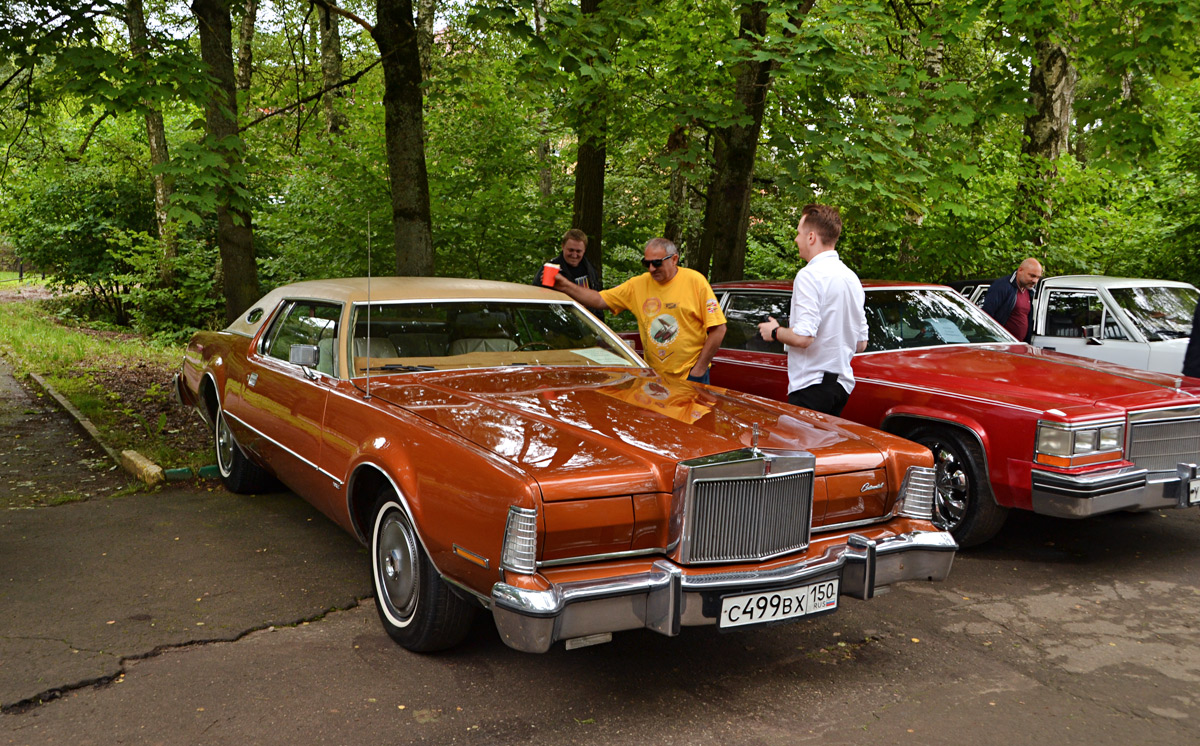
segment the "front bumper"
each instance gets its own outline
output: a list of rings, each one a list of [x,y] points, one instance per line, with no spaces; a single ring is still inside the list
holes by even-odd
[[[683,626],[715,625],[722,595],[787,589],[840,577],[840,595],[869,600],[877,590],[905,580],[943,580],[949,573],[957,546],[948,532],[925,531],[894,535],[874,541],[860,535],[850,535],[845,542],[826,546],[823,556],[774,565],[767,569],[730,573],[696,573],[667,559],[658,559],[636,573],[613,573],[573,582],[552,583],[545,590],[530,590],[499,582],[492,587],[492,610],[498,630],[507,645],[524,652],[545,652],[557,641],[644,627],[669,636],[677,636]]]
[[[1134,467],[1125,467],[1080,475],[1068,475],[1034,469],[1032,473],[1032,510],[1039,514],[1067,518],[1081,518],[1119,511],[1134,511],[1186,507],[1196,504],[1189,488],[1197,473],[1196,464],[1179,464],[1175,473],[1163,472],[1152,472]]]

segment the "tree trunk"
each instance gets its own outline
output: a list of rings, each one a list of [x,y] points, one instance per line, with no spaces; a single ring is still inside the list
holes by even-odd
[[[324,6],[318,5],[317,9],[320,38],[321,62],[324,88],[329,89],[341,82],[343,60],[340,42],[339,17]],[[347,119],[340,106],[345,94],[341,88],[331,90],[327,90],[323,97],[323,105],[326,121],[326,131],[331,134],[338,134],[346,127]]]
[[[371,33],[380,50],[384,75],[385,142],[391,187],[397,275],[432,276],[435,270],[427,173],[424,149],[420,59],[411,0],[377,0],[377,22]]]
[[[712,281],[739,279],[743,276],[752,179],[765,105],[775,66],[771,61],[757,61],[748,57],[735,65],[734,105],[752,121],[720,129],[715,134],[713,171],[709,182],[699,252],[693,267],[706,274],[711,260]],[[766,31],[768,18],[766,3],[757,0],[741,6],[739,39],[752,47],[758,47]],[[801,0],[797,8],[789,13],[790,22],[798,27],[816,0]]]
[[[159,282],[164,287],[171,287],[174,283],[173,262],[179,252],[175,224],[167,217],[172,193],[171,182],[159,169],[169,161],[169,152],[163,116],[160,109],[146,101],[145,106],[145,120],[153,175],[154,207],[156,223],[162,254],[159,271]],[[143,0],[126,0],[126,19],[130,38],[131,52],[136,60],[147,56],[147,36]]]
[[[689,207],[686,194],[687,178],[683,165],[677,163],[672,172],[669,184],[669,197],[667,207],[667,216],[662,236],[675,243],[677,247],[682,247],[683,230]],[[674,154],[688,148],[688,130],[681,126],[676,126],[668,137],[666,149],[668,154]]]
[[[193,0],[191,9],[198,21],[201,57],[216,82],[205,105],[207,139],[212,150],[224,162],[221,171],[226,180],[217,190],[217,239],[220,252],[226,310],[226,322],[231,323],[259,297],[259,291],[250,214],[241,199],[235,199],[233,175],[242,171],[243,145],[238,133],[236,114],[237,97],[232,44],[232,22],[228,5],[220,0]]]
[[[244,95],[247,112],[250,107],[249,93],[251,85],[253,62],[253,53],[252,46],[258,6],[258,0],[245,0],[245,7],[239,34],[239,47],[236,86],[238,92]]]
[[[572,226],[585,232],[588,236],[586,258],[600,274],[601,287],[603,284],[603,249],[604,189],[606,154],[607,107],[605,103],[602,86],[597,86],[587,98],[589,104],[580,108],[577,113],[579,117],[576,126],[578,142]],[[598,13],[601,0],[581,0],[581,12],[586,16]]]
[[[437,8],[437,0],[418,0],[417,21],[417,36],[422,76],[422,80],[429,80],[431,75],[433,41],[434,37],[434,25]]]
[[[1029,102],[1034,111],[1025,119],[1022,153],[1026,157],[1027,167],[1021,177],[1018,198],[1018,214],[1028,221],[1033,245],[1042,246],[1047,242],[1049,221],[1052,215],[1050,186],[1057,173],[1055,161],[1067,150],[1078,74],[1071,62],[1069,48],[1043,37],[1034,43],[1035,55],[1030,73]]]
[[[772,67],[771,62],[745,59],[735,65],[735,85],[733,99],[735,106],[751,119],[749,123],[732,125],[718,130],[714,147],[714,166],[708,188],[703,231],[695,269],[707,274],[711,260],[711,277],[713,281],[741,279],[743,273],[751,186],[758,142]],[[766,33],[768,14],[766,3],[755,1],[742,6],[740,17],[739,39],[755,46]]]

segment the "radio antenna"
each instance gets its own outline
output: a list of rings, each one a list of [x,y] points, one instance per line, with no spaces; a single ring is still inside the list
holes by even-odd
[[[370,399],[371,349],[371,258],[372,239],[370,223],[370,210],[368,206],[367,219],[367,257],[368,261],[367,274],[367,324],[366,347],[367,368],[366,369],[366,398]]]

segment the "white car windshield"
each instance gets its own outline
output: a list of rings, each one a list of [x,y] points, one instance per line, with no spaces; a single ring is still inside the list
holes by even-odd
[[[955,291],[935,288],[911,288],[907,289],[879,289],[866,291],[865,307],[869,334],[867,352],[958,344],[985,343],[1011,343],[1016,341],[989,317]]]
[[[352,321],[352,376],[370,373],[524,365],[557,365],[638,367],[642,365],[619,338],[588,313],[571,304],[504,300],[456,300],[378,303],[354,307]]]
[[[1149,286],[1145,287],[1111,288],[1110,294],[1149,341],[1159,341],[1190,336],[1193,314],[1197,304],[1198,293],[1194,288],[1186,287]]]

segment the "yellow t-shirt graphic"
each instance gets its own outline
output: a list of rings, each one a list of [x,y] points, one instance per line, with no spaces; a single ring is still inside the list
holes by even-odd
[[[660,284],[648,273],[637,276],[612,289],[601,291],[602,299],[616,314],[629,309],[637,318],[645,358],[654,369],[664,376],[685,379],[697,360],[707,338],[707,328],[727,323],[710,286],[701,274],[688,268],[679,268],[675,276],[666,284]]]

